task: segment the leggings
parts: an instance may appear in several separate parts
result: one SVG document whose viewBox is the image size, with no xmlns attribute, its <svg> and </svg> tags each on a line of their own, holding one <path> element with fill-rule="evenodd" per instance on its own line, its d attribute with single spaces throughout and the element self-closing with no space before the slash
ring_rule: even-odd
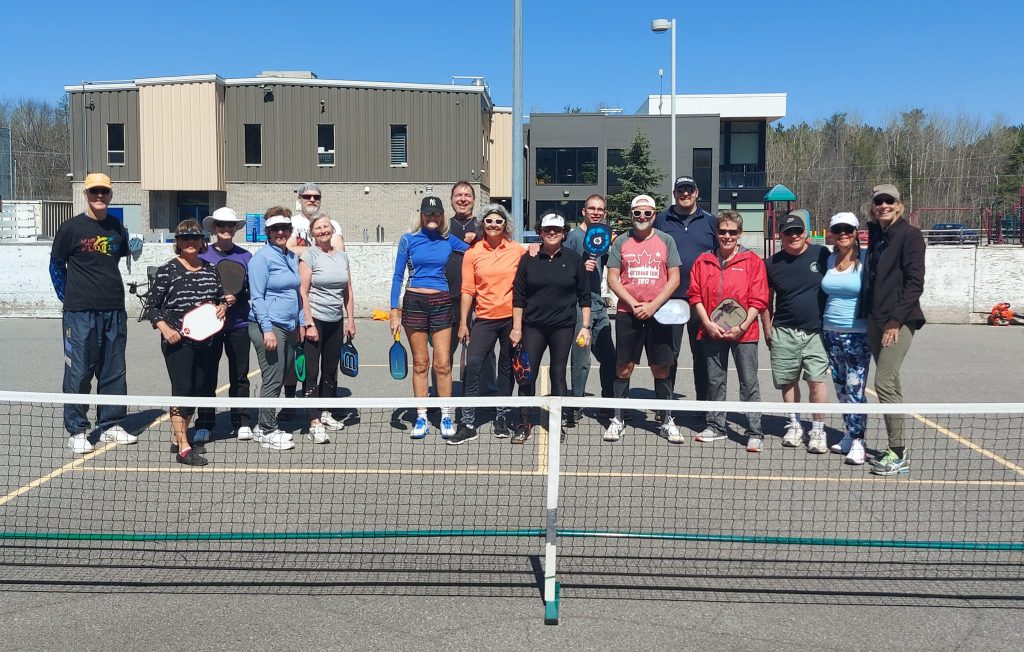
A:
<svg viewBox="0 0 1024 652">
<path fill-rule="evenodd" d="M 473 323 L 467 348 L 467 360 L 464 387 L 464 396 L 469 397 L 477 396 L 480 382 L 481 370 L 486 356 L 493 351 L 495 343 L 499 343 L 499 353 L 497 361 L 497 396 L 510 396 L 512 392 L 511 349 L 510 335 L 512 324 L 512 317 L 501 319 L 478 319 Z M 467 407 L 462 408 L 461 420 L 466 426 L 473 427 L 475 422 L 475 409 Z M 503 417 L 507 415 L 509 408 L 498 406 L 496 416 Z"/>
<path fill-rule="evenodd" d="M 866 333 L 839 332 L 824 329 L 823 336 L 830 364 L 832 377 L 839 403 L 867 403 L 865 389 L 871 358 L 871 352 Z M 855 439 L 863 439 L 866 431 L 866 414 L 844 414 L 846 434 Z"/>
<path fill-rule="evenodd" d="M 542 357 L 546 349 L 550 352 L 549 368 L 551 396 L 569 396 L 566 379 L 566 368 L 573 343 L 574 325 L 558 327 L 523 325 L 523 344 L 529 356 L 531 364 L 535 372 L 532 381 L 528 384 L 519 386 L 519 396 L 536 396 L 536 383 Z M 521 413 L 524 423 L 530 423 L 531 408 L 523 406 Z"/>
<path fill-rule="evenodd" d="M 335 398 L 337 393 L 337 378 L 341 346 L 344 341 L 343 321 L 328 322 L 313 318 L 318 336 L 317 342 L 305 339 L 303 347 L 306 360 L 306 377 L 303 383 L 303 392 L 306 397 Z M 309 420 L 319 419 L 323 408 L 311 408 L 308 413 Z"/>
</svg>

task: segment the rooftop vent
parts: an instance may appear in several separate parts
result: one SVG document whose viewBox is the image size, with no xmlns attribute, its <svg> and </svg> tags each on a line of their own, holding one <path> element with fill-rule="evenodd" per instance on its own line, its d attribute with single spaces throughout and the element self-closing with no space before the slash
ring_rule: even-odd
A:
<svg viewBox="0 0 1024 652">
<path fill-rule="evenodd" d="M 314 72 L 310 71 L 263 71 L 257 76 L 261 78 L 285 78 L 308 79 L 317 79 L 318 77 Z"/>
</svg>

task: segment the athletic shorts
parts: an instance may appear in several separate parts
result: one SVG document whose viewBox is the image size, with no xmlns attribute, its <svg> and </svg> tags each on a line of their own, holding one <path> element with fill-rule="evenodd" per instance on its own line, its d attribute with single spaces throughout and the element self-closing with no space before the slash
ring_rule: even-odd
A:
<svg viewBox="0 0 1024 652">
<path fill-rule="evenodd" d="M 778 389 L 798 381 L 802 374 L 803 380 L 825 382 L 831 378 L 829 362 L 820 332 L 784 327 L 773 326 L 771 335 L 770 360 L 774 385 Z"/>
<path fill-rule="evenodd" d="M 673 362 L 672 341 L 672 327 L 658 322 L 653 319 L 641 320 L 629 313 L 617 312 L 615 318 L 616 359 L 618 364 L 634 363 L 639 364 L 641 360 L 641 353 L 646 350 L 648 365 L 670 366 Z"/>
<path fill-rule="evenodd" d="M 402 324 L 407 330 L 424 331 L 431 333 L 438 332 L 452 327 L 452 315 L 453 305 L 451 295 L 447 292 L 428 294 L 406 291 L 403 299 L 402 312 Z"/>
</svg>

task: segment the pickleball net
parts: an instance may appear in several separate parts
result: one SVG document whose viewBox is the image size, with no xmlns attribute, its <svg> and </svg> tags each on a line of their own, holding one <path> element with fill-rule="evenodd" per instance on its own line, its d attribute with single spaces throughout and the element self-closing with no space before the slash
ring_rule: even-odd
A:
<svg viewBox="0 0 1024 652">
<path fill-rule="evenodd" d="M 431 433 L 422 441 L 409 438 L 416 415 L 415 399 L 195 399 L 193 403 L 217 408 L 218 421 L 206 446 L 207 467 L 189 467 L 175 463 L 165 397 L 96 397 L 126 405 L 125 428 L 139 437 L 135 445 L 96 443 L 94 452 L 76 456 L 68 447 L 61 414 L 66 396 L 0 392 L 0 584 L 92 588 L 115 584 L 157 590 L 416 592 L 544 597 L 551 606 L 563 595 L 741 600 L 828 600 L 905 602 L 970 600 L 991 606 L 1024 603 L 1024 405 L 867 405 L 867 453 L 877 456 L 886 447 L 883 412 L 904 416 L 910 473 L 881 478 L 833 453 L 818 455 L 780 444 L 790 406 L 759 403 L 765 437 L 762 453 L 746 452 L 744 403 L 713 404 L 729 414 L 729 437 L 708 444 L 693 441 L 703 424 L 697 411 L 710 404 L 671 403 L 686 444 L 669 444 L 655 419 L 656 401 L 552 398 L 456 399 L 458 406 L 477 406 L 478 440 L 450 446 L 439 435 L 439 399 L 429 399 Z M 227 411 L 231 407 L 274 407 L 296 445 L 288 451 L 234 438 Z M 498 403 L 517 414 L 529 405 L 535 435 L 523 445 L 494 435 L 493 417 Z M 305 438 L 310 409 L 327 409 L 346 426 L 322 445 Z M 829 445 L 839 441 L 847 405 L 822 405 Z M 626 426 L 618 442 L 606 442 L 607 409 L 623 408 Z M 562 407 L 582 407 L 580 421 L 563 429 Z M 799 406 L 807 429 L 810 406 Z"/>
</svg>

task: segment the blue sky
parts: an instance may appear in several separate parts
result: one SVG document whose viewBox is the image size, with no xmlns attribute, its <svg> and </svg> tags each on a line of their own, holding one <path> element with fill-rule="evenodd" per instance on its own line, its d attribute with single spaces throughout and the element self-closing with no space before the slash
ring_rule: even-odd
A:
<svg viewBox="0 0 1024 652">
<path fill-rule="evenodd" d="M 788 92 L 788 122 L 818 120 L 841 110 L 876 124 L 899 111 L 920 107 L 931 113 L 954 114 L 963 111 L 985 122 L 1000 114 L 1008 124 L 1024 123 L 1024 88 L 1020 45 L 1024 40 L 1024 4 L 1011 0 L 935 3 L 864 0 L 858 3 L 819 1 L 733 2 L 569 2 L 524 0 L 524 78 L 526 111 L 560 111 L 567 103 L 591 110 L 600 104 L 635 112 L 647 95 L 659 93 L 658 68 L 665 68 L 665 93 L 669 92 L 670 36 L 650 32 L 650 19 L 675 17 L 679 22 L 679 93 Z M 373 2 L 342 0 L 296 9 L 278 1 L 156 3 L 114 0 L 92 6 L 58 0 L 41 5 L 24 2 L 8 3 L 3 13 L 6 25 L 41 26 L 38 37 L 9 40 L 0 64 L 0 98 L 30 97 L 56 100 L 67 83 L 214 72 L 227 77 L 254 76 L 265 69 L 312 70 L 324 78 L 447 83 L 452 75 L 483 75 L 498 105 L 512 105 L 512 1 Z"/>
</svg>

